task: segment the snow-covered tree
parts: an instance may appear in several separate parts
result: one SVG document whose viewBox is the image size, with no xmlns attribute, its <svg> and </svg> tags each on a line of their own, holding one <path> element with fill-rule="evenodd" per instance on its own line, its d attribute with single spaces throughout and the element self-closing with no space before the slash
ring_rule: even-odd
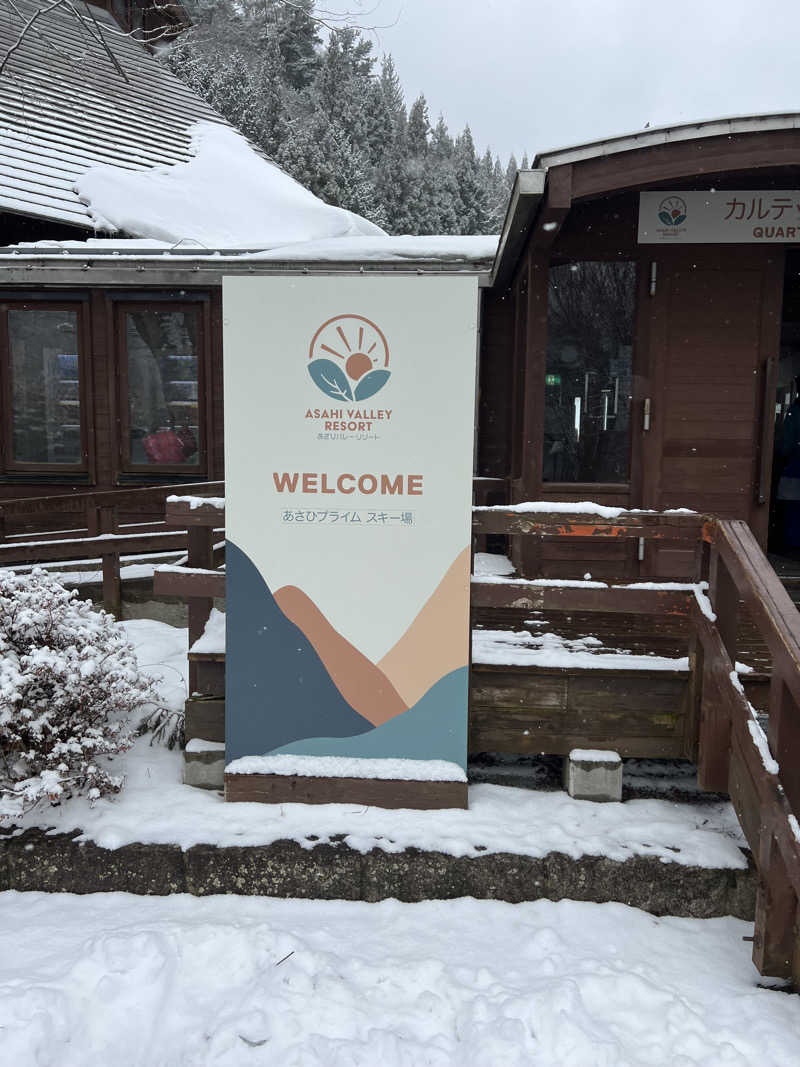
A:
<svg viewBox="0 0 800 1067">
<path fill-rule="evenodd" d="M 0 817 L 12 818 L 46 798 L 53 802 L 82 793 L 91 800 L 120 789 L 122 778 L 112 773 L 107 763 L 131 744 L 130 716 L 158 702 L 152 683 L 139 672 L 134 652 L 122 629 L 108 613 L 95 611 L 89 601 L 81 601 L 44 570 L 38 569 L 28 576 L 0 570 Z"/>
<path fill-rule="evenodd" d="M 329 26 L 325 43 L 318 33 L 327 13 L 309 0 L 195 0 L 192 26 L 164 52 L 171 69 L 302 184 L 330 203 L 356 211 L 394 233 L 471 233 L 496 231 L 504 213 L 504 191 L 493 159 L 490 166 L 477 157 L 469 128 L 453 143 L 442 118 L 432 130 L 424 94 L 418 97 L 407 114 L 402 87 L 391 56 L 384 56 L 377 72 L 371 43 L 354 25 Z"/>
</svg>

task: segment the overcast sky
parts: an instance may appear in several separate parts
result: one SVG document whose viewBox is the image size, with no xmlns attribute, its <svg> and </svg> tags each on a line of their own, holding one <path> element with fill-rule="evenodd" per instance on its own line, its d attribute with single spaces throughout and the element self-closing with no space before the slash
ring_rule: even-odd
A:
<svg viewBox="0 0 800 1067">
<path fill-rule="evenodd" d="M 795 0 L 493 0 L 380 0 L 379 8 L 362 21 L 394 24 L 372 34 L 377 52 L 392 52 L 410 104 L 422 90 L 428 101 L 433 122 L 441 110 L 453 133 L 469 122 L 478 148 L 489 146 L 505 161 L 510 153 L 536 152 L 653 126 L 706 118 L 779 110 L 800 111 L 800 70 L 798 37 L 800 2 Z"/>
</svg>

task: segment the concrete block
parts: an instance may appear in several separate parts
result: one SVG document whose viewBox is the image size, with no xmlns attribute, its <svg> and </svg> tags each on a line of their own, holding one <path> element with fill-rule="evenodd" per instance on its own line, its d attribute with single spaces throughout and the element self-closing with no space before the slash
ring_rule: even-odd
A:
<svg viewBox="0 0 800 1067">
<path fill-rule="evenodd" d="M 622 801 L 622 761 L 619 754 L 612 751 L 573 749 L 564 761 L 563 778 L 564 789 L 572 798 L 603 802 Z"/>
<path fill-rule="evenodd" d="M 218 790 L 224 789 L 225 749 L 224 743 L 194 739 L 188 742 L 184 755 L 183 783 L 195 787 Z"/>
</svg>

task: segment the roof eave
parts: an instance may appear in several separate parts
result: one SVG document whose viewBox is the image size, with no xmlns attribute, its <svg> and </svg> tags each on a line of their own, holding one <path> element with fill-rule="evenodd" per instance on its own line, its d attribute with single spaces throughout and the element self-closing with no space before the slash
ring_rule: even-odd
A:
<svg viewBox="0 0 800 1067">
<path fill-rule="evenodd" d="M 786 112 L 770 114 L 720 118 L 641 130 L 637 132 L 537 154 L 533 166 L 546 170 L 556 166 L 604 157 L 637 149 L 707 138 L 776 130 L 800 129 L 800 114 Z"/>
<path fill-rule="evenodd" d="M 491 275 L 491 288 L 503 288 L 509 283 L 534 221 L 540 203 L 544 194 L 546 173 L 543 169 L 518 170 L 504 221 Z"/>
</svg>

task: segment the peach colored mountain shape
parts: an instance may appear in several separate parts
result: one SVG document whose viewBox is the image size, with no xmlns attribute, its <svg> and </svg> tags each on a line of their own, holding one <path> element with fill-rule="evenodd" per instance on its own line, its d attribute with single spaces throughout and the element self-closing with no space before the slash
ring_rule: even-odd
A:
<svg viewBox="0 0 800 1067">
<path fill-rule="evenodd" d="M 469 664 L 469 596 L 470 552 L 466 547 L 457 557 L 405 633 L 377 665 L 411 708 L 431 687 L 447 674 Z"/>
<path fill-rule="evenodd" d="M 296 586 L 284 586 L 273 595 L 283 614 L 302 631 L 316 651 L 336 687 L 353 709 L 376 726 L 408 710 L 408 706 L 380 668 L 374 664 L 333 627 L 311 598 Z"/>
</svg>

